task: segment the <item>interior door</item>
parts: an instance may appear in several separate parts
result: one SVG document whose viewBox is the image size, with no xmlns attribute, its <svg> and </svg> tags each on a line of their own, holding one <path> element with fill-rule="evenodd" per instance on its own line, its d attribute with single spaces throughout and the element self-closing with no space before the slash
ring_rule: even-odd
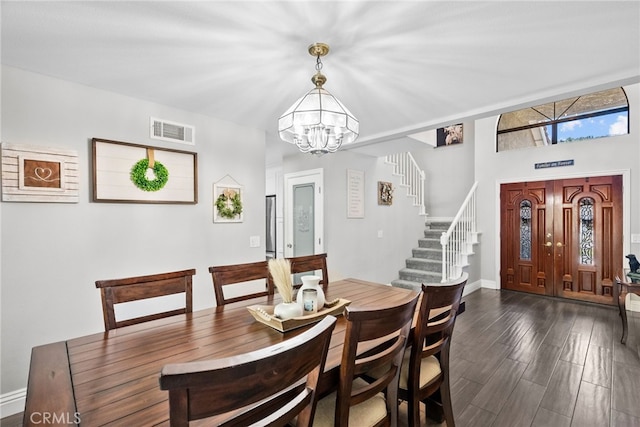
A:
<svg viewBox="0 0 640 427">
<path fill-rule="evenodd" d="M 622 176 L 606 176 L 557 180 L 553 181 L 506 184 L 501 185 L 501 284 L 503 288 L 607 304 L 615 304 L 618 290 L 613 286 L 616 273 L 622 270 Z"/>
<path fill-rule="evenodd" d="M 285 232 L 285 246 L 284 251 L 285 257 L 289 257 L 324 253 L 323 224 L 323 195 L 322 191 L 323 181 L 323 169 L 318 169 L 284 175 L 285 187 L 285 210 L 284 214 Z"/>
</svg>

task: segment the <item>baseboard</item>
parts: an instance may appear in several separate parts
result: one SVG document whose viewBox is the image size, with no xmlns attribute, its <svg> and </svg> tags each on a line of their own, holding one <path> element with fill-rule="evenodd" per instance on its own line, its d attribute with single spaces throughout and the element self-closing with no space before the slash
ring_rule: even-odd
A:
<svg viewBox="0 0 640 427">
<path fill-rule="evenodd" d="M 18 390 L 0 395 L 0 418 L 2 418 L 19 413 L 24 411 L 26 398 L 26 388 Z"/>
<path fill-rule="evenodd" d="M 476 291 L 481 288 L 481 284 L 480 281 L 478 281 L 471 283 L 467 283 L 464 288 L 463 295 L 464 296 Z"/>
<path fill-rule="evenodd" d="M 481 282 L 481 287 L 483 288 L 490 289 L 499 290 L 500 288 L 499 284 L 495 281 L 482 279 Z"/>
</svg>

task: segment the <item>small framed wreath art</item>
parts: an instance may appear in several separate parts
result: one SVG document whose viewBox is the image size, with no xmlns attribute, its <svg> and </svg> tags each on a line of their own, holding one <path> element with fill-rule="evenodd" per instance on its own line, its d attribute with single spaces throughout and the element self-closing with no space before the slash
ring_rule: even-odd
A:
<svg viewBox="0 0 640 427">
<path fill-rule="evenodd" d="M 243 190 L 242 186 L 235 184 L 230 184 L 216 183 L 214 186 L 214 197 L 213 202 L 214 222 L 243 222 L 243 212 L 244 208 L 242 198 L 243 194 Z"/>
</svg>

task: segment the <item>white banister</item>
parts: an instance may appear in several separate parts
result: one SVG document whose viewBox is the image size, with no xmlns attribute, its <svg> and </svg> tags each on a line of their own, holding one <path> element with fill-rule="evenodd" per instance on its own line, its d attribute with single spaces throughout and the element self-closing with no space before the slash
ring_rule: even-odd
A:
<svg viewBox="0 0 640 427">
<path fill-rule="evenodd" d="M 386 157 L 386 162 L 392 164 L 394 168 L 393 173 L 401 178 L 401 185 L 407 187 L 407 195 L 413 198 L 415 206 L 419 207 L 419 215 L 425 215 L 424 192 L 425 173 L 420 169 L 410 152 L 391 154 Z"/>
<path fill-rule="evenodd" d="M 476 216 L 476 190 L 479 182 L 475 182 L 465 199 L 448 230 L 442 233 L 440 240 L 442 247 L 442 281 L 443 283 L 456 278 L 462 274 L 462 266 L 466 264 L 466 257 L 471 251 L 472 244 L 477 242 Z"/>
</svg>

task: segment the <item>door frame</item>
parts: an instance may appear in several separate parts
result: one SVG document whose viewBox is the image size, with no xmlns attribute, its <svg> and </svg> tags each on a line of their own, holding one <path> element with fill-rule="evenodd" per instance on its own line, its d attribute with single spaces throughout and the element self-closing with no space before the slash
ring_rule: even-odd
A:
<svg viewBox="0 0 640 427">
<path fill-rule="evenodd" d="M 631 208 L 630 203 L 631 199 L 630 194 L 630 169 L 622 169 L 620 170 L 612 170 L 583 173 L 578 172 L 569 174 L 556 173 L 542 176 L 517 177 L 497 179 L 495 183 L 495 202 L 494 206 L 495 212 L 494 236 L 495 240 L 494 250 L 495 268 L 494 274 L 495 280 L 494 285 L 494 289 L 501 289 L 501 255 L 500 234 L 501 230 L 500 199 L 500 186 L 504 184 L 531 181 L 549 181 L 563 179 L 581 178 L 616 175 L 622 175 L 622 189 L 623 207 L 622 211 L 623 221 L 622 227 L 623 239 L 622 251 L 623 255 L 630 253 L 630 216 Z M 625 265 L 623 257 L 623 266 Z"/>
<path fill-rule="evenodd" d="M 314 206 L 315 210 L 314 215 L 314 254 L 324 253 L 324 176 L 322 168 L 314 169 L 284 174 L 283 184 L 284 208 L 283 212 L 284 224 L 283 252 L 285 257 L 291 257 L 293 253 L 292 241 L 293 229 L 292 212 L 293 208 L 292 203 L 293 203 L 291 191 L 293 185 L 312 183 L 316 185 L 314 201 Z"/>
</svg>

